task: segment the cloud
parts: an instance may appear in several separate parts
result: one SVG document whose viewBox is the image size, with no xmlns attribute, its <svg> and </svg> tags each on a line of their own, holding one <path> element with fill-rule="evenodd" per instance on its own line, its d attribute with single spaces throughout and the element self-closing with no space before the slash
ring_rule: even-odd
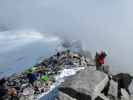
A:
<svg viewBox="0 0 133 100">
<path fill-rule="evenodd" d="M 57 42 L 55 43 L 58 44 L 59 44 L 61 40 L 59 37 L 50 35 L 46 33 L 40 33 L 34 30 L 35 31 L 31 30 L 24 30 L 20 31 L 21 30 L 17 31 L 10 31 L 0 32 L 0 46 L 1 48 L 0 53 L 6 52 L 12 50 L 12 49 L 16 49 L 22 47 L 26 45 L 28 45 L 32 43 L 41 41 L 42 42 L 45 44 L 49 44 Z"/>
<path fill-rule="evenodd" d="M 115 66 L 115 68 L 119 70 L 121 68 L 124 70 L 126 69 L 126 70 L 130 71 L 132 64 L 133 66 L 131 59 L 133 59 L 132 54 L 133 56 L 132 49 L 133 51 L 132 41 L 133 43 L 132 37 L 133 27 L 132 29 L 133 23 L 133 18 L 132 9 L 133 9 L 132 5 L 133 1 L 131 0 L 76 0 L 23 0 L 0 0 L 0 20 L 1 24 L 9 28 L 10 29 L 19 29 L 23 30 L 28 29 L 34 29 L 38 31 L 40 33 L 51 33 L 58 36 L 62 38 L 67 38 L 71 40 L 80 40 L 83 44 L 84 47 L 95 53 L 96 50 L 100 49 L 104 49 L 109 52 L 108 53 L 109 59 L 108 61 Z M 13 35 L 15 33 L 9 33 Z M 127 66 L 131 66 L 129 67 L 127 69 Z"/>
</svg>

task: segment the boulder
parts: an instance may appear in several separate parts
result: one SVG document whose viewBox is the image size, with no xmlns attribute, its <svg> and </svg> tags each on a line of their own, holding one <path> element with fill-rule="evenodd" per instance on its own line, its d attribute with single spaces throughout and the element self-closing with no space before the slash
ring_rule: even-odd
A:
<svg viewBox="0 0 133 100">
<path fill-rule="evenodd" d="M 118 83 L 113 80 L 110 80 L 110 84 L 108 93 L 109 97 L 114 99 L 115 100 L 117 99 L 118 89 Z"/>
<path fill-rule="evenodd" d="M 118 73 L 120 74 L 113 75 L 112 79 L 113 77 L 113 81 L 114 80 L 118 82 L 118 91 L 120 94 L 121 89 L 120 91 L 121 88 L 125 89 L 128 93 L 130 95 L 131 94 L 129 90 L 129 87 L 133 79 L 133 78 L 130 74 L 126 73 Z"/>
<path fill-rule="evenodd" d="M 122 97 L 121 95 L 121 100 L 130 100 L 130 97 L 128 93 L 125 89 L 121 89 L 121 93 Z"/>
<path fill-rule="evenodd" d="M 74 76 L 69 79 L 68 79 L 63 83 L 59 89 L 62 92 L 72 97 L 72 98 L 76 98 L 78 100 L 93 100 L 100 95 L 101 91 L 103 90 L 106 85 L 108 81 L 108 76 L 104 73 L 99 71 L 93 70 L 91 70 L 87 68 L 78 73 Z"/>
<path fill-rule="evenodd" d="M 96 66 L 88 66 L 88 70 L 92 71 L 96 71 Z"/>
<path fill-rule="evenodd" d="M 98 98 L 95 99 L 97 100 L 111 100 L 103 94 L 101 93 Z"/>
<path fill-rule="evenodd" d="M 110 74 L 110 66 L 108 65 L 103 65 L 102 69 L 103 67 L 102 71 L 103 70 L 104 73 L 109 74 Z"/>
<path fill-rule="evenodd" d="M 57 100 L 78 100 L 74 98 L 73 98 L 70 96 L 62 92 L 59 92 L 59 96 L 58 96 Z"/>
<path fill-rule="evenodd" d="M 133 100 L 133 95 L 131 95 L 130 100 Z"/>
</svg>

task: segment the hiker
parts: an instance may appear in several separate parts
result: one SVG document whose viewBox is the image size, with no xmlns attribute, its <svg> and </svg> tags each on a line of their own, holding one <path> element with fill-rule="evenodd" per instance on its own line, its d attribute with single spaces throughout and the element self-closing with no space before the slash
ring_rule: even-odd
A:
<svg viewBox="0 0 133 100">
<path fill-rule="evenodd" d="M 29 83 L 33 86 L 35 81 L 37 80 L 37 76 L 36 73 L 28 73 L 27 78 L 29 79 Z"/>
<path fill-rule="evenodd" d="M 102 70 L 102 66 L 104 63 L 105 57 L 107 56 L 105 52 L 102 51 L 100 54 L 96 52 L 95 58 L 96 66 L 97 71 L 98 70 Z"/>
<path fill-rule="evenodd" d="M 60 53 L 58 51 L 56 55 L 57 57 L 58 60 L 60 56 Z"/>
<path fill-rule="evenodd" d="M 133 79 L 133 76 L 129 75 L 131 74 L 125 73 L 121 73 L 116 75 L 115 76 L 114 74 L 113 79 L 118 82 L 118 95 L 119 99 L 121 96 L 121 88 L 125 89 L 128 93 L 130 96 L 131 94 L 129 90 L 129 87 Z"/>
</svg>

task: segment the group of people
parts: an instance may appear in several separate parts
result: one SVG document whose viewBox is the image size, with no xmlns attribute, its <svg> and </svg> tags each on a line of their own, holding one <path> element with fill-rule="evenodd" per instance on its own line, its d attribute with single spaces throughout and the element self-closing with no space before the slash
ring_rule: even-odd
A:
<svg viewBox="0 0 133 100">
<path fill-rule="evenodd" d="M 54 82 L 55 82 L 54 78 L 50 77 L 51 74 L 57 74 L 58 70 L 60 70 L 60 67 L 64 64 L 68 64 L 68 63 L 70 59 L 70 57 L 72 62 L 72 58 L 70 56 L 70 51 L 65 51 L 67 52 L 63 52 L 59 53 L 59 52 L 55 55 L 47 59 L 44 59 L 41 63 L 37 64 L 33 67 L 27 70 L 23 73 L 19 79 L 16 80 L 19 82 L 14 82 L 14 79 L 10 79 L 12 80 L 9 79 L 13 77 L 12 76 L 8 78 L 4 78 L 0 79 L 0 100 L 5 100 L 7 99 L 5 98 L 10 97 L 10 99 L 8 98 L 7 100 L 19 100 L 19 93 L 22 93 L 24 89 L 28 87 L 32 87 L 34 91 L 35 94 L 38 93 L 44 92 L 45 91 L 43 87 L 40 91 L 36 83 L 38 82 L 45 83 L 46 87 L 50 85 Z M 113 77 L 112 79 L 117 81 L 118 83 L 118 90 L 120 91 L 121 88 L 124 88 L 130 95 L 130 91 L 128 90 L 128 86 L 129 86 L 133 77 L 129 77 L 129 74 L 120 73 L 122 74 L 118 75 L 114 75 L 111 77 Z M 97 51 L 95 57 L 96 69 L 100 71 L 103 71 L 103 66 L 105 62 L 105 59 L 107 55 L 103 50 L 102 52 L 98 53 Z M 28 83 L 26 87 L 22 88 L 23 83 Z M 77 58 L 76 58 L 78 62 L 83 61 L 78 58 L 82 58 L 81 57 Z M 117 94 L 120 95 L 120 94 L 121 93 Z M 126 80 L 125 78 L 126 75 Z M 73 59 L 75 59 L 74 57 Z"/>
<path fill-rule="evenodd" d="M 46 91 L 51 88 L 49 87 L 56 81 L 54 77 L 54 76 L 58 74 L 58 73 L 66 64 L 71 65 L 74 62 L 72 62 L 74 59 L 78 59 L 76 60 L 79 61 L 78 58 L 74 58 L 70 57 L 71 56 L 73 56 L 68 49 L 67 51 L 59 52 L 51 57 L 43 59 L 43 61 L 42 61 L 30 68 L 26 70 L 26 71 L 19 74 L 15 74 L 15 76 L 13 75 L 9 77 L 0 79 L 0 100 L 20 100 L 21 95 L 22 96 L 26 89 L 31 88 L 32 88 L 35 94 L 41 93 Z M 70 64 L 70 60 L 71 61 L 71 64 Z M 71 58 L 71 60 L 70 59 Z"/>
<path fill-rule="evenodd" d="M 37 67 L 33 67 L 25 71 L 25 72 L 21 78 L 20 79 L 19 81 L 22 85 L 23 81 L 26 81 L 28 84 L 29 85 L 34 88 L 35 92 L 38 91 L 38 87 L 35 84 L 38 79 L 40 80 L 47 81 L 48 81 L 49 77 L 48 79 L 47 73 L 50 68 L 53 72 L 57 72 L 55 71 L 59 68 L 56 68 L 56 66 L 60 66 L 58 65 L 65 63 L 66 65 L 66 61 L 68 62 L 70 59 L 71 58 L 69 54 L 70 54 L 70 53 L 69 49 L 68 51 L 59 53 L 59 52 L 55 55 L 47 59 L 45 59 L 40 63 L 36 65 L 35 66 Z M 0 81 L 0 100 L 5 100 L 6 96 L 10 97 L 11 100 L 18 100 L 18 94 L 19 92 L 23 92 L 23 87 L 22 89 L 21 85 L 16 85 L 17 83 L 13 80 L 9 81 L 8 77 L 6 80 L 6 78 L 2 78 Z M 95 62 L 96 60 L 96 66 L 97 70 L 101 70 L 101 66 L 104 64 L 104 60 L 106 56 L 106 53 L 104 52 L 100 52 L 102 53 L 96 53 Z M 80 63 L 79 56 L 79 58 L 77 58 Z M 44 68 L 47 67 L 49 68 Z M 65 58 L 66 60 L 64 60 Z"/>
<path fill-rule="evenodd" d="M 39 94 L 45 92 L 49 90 L 51 85 L 55 82 L 54 75 L 56 73 L 53 73 L 55 68 L 51 66 L 55 66 L 57 63 L 56 59 L 55 59 L 52 57 L 48 58 L 48 63 L 42 61 L 41 63 L 37 64 L 34 66 L 28 69 L 24 72 L 23 72 L 19 75 L 20 74 L 13 75 L 9 77 L 0 79 L 0 100 L 20 100 L 20 94 L 22 97 L 22 93 L 23 94 L 25 89 L 28 88 L 26 89 L 30 88 L 33 89 L 34 93 L 35 94 Z M 57 54 L 57 58 L 61 55 Z"/>
<path fill-rule="evenodd" d="M 16 77 L 16 79 L 11 79 L 10 81 L 10 78 L 2 78 L 0 81 L 0 100 L 19 100 L 19 97 L 22 96 L 24 89 L 29 88 L 27 87 L 31 87 L 36 95 L 37 92 L 38 94 L 39 92 L 39 88 L 37 84 L 37 82 L 41 82 L 39 83 L 42 84 L 40 83 L 45 84 L 44 88 L 42 89 L 44 90 L 40 90 L 40 92 L 44 91 L 46 85 L 47 85 L 48 86 L 50 81 L 53 81 L 49 79 L 48 75 L 45 74 L 36 69 L 36 71 L 32 72 L 34 71 L 29 71 L 28 73 L 26 72 L 24 76 L 23 74 L 21 78 Z M 26 86 L 23 86 L 24 85 Z"/>
</svg>

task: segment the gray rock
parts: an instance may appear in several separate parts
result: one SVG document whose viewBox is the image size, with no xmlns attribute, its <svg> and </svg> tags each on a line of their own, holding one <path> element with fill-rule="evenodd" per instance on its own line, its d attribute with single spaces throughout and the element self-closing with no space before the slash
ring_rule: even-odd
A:
<svg viewBox="0 0 133 100">
<path fill-rule="evenodd" d="M 110 66 L 108 65 L 103 65 L 103 72 L 107 73 L 105 74 L 110 74 Z"/>
<path fill-rule="evenodd" d="M 133 78 L 130 74 L 126 73 L 118 73 L 120 74 L 113 75 L 112 79 L 113 77 L 113 81 L 114 80 L 118 82 L 118 90 L 119 88 L 118 92 L 122 91 L 120 90 L 121 88 L 125 89 L 128 93 L 130 95 L 131 94 L 129 90 L 129 87 L 133 79 Z"/>
<path fill-rule="evenodd" d="M 133 95 L 131 95 L 130 100 L 133 100 Z"/>
<path fill-rule="evenodd" d="M 66 94 L 62 92 L 59 92 L 59 95 L 57 100 L 78 100 L 74 98 L 73 98 Z"/>
<path fill-rule="evenodd" d="M 101 91 L 103 90 L 106 85 L 108 81 L 108 77 L 105 73 L 98 71 L 90 70 L 87 68 L 84 70 L 83 70 L 71 78 L 65 81 L 62 85 L 59 90 L 69 95 L 74 98 L 78 99 L 79 100 L 93 100 L 100 95 Z"/>
<path fill-rule="evenodd" d="M 110 83 L 108 95 L 115 100 L 117 99 L 118 89 L 118 83 L 113 80 L 110 80 Z"/>
<path fill-rule="evenodd" d="M 103 94 L 101 93 L 99 96 L 100 99 L 103 100 L 111 100 Z M 97 100 L 99 100 L 98 98 Z"/>
<path fill-rule="evenodd" d="M 122 93 L 121 100 L 130 100 L 130 97 L 128 93 L 125 89 L 121 89 L 121 95 Z"/>
<path fill-rule="evenodd" d="M 88 70 L 92 71 L 96 71 L 96 66 L 88 66 Z"/>
</svg>

